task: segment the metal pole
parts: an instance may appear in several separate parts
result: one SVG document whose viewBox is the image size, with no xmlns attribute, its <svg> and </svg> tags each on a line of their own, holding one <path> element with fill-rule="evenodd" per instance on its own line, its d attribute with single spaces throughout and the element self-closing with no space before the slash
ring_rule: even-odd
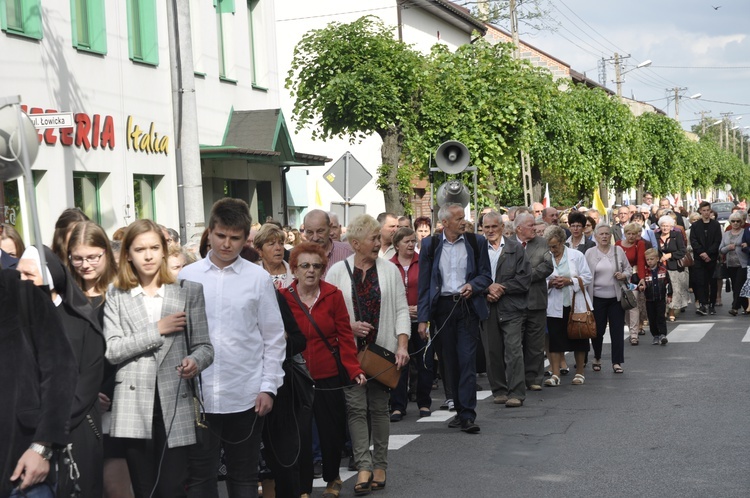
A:
<svg viewBox="0 0 750 498">
<path fill-rule="evenodd" d="M 23 114 L 20 105 L 16 105 L 17 112 L 18 130 L 17 132 L 20 146 L 21 163 L 23 167 L 24 181 L 26 195 L 30 213 L 35 245 L 38 251 L 40 260 L 40 272 L 42 276 L 43 285 L 48 286 L 49 284 L 46 268 L 46 260 L 39 222 L 38 212 L 34 188 L 33 175 L 29 161 L 28 152 L 24 130 Z"/>
<path fill-rule="evenodd" d="M 478 183 L 477 179 L 478 177 L 477 173 L 477 169 L 478 168 L 474 167 L 473 175 L 474 197 L 474 208 L 475 212 L 474 221 L 474 232 L 477 233 L 478 225 L 479 212 L 477 200 L 477 191 Z"/>
<path fill-rule="evenodd" d="M 349 189 L 349 159 L 351 155 L 350 152 L 347 151 L 344 156 L 344 173 L 345 195 L 344 194 L 345 202 L 345 212 L 344 214 L 345 226 L 349 226 L 349 206 L 350 202 Z"/>
</svg>

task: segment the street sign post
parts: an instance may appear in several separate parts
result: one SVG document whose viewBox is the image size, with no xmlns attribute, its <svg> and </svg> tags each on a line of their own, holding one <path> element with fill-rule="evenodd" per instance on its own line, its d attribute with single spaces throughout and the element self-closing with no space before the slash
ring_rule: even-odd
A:
<svg viewBox="0 0 750 498">
<path fill-rule="evenodd" d="M 74 127 L 75 125 L 72 112 L 64 112 L 62 113 L 52 113 L 32 114 L 28 115 L 33 124 L 36 129 L 63 128 L 67 128 Z"/>
<path fill-rule="evenodd" d="M 344 225 L 348 225 L 349 221 L 349 210 L 351 198 L 362 190 L 373 177 L 356 158 L 348 151 L 333 164 L 329 170 L 324 173 L 323 177 L 331 186 L 344 200 Z"/>
</svg>

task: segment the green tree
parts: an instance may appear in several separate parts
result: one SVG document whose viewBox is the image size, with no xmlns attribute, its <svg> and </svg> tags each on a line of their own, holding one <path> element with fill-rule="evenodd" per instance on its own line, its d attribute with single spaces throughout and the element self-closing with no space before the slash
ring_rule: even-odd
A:
<svg viewBox="0 0 750 498">
<path fill-rule="evenodd" d="M 313 138 L 325 140 L 332 137 L 347 137 L 353 142 L 373 133 L 378 134 L 382 139 L 380 176 L 378 184 L 384 194 L 386 211 L 401 212 L 408 203 L 408 189 L 400 188 L 398 168 L 406 131 L 418 119 L 425 75 L 425 59 L 421 54 L 394 38 L 392 30 L 373 17 L 363 17 L 350 24 L 332 23 L 325 28 L 308 32 L 296 46 L 286 84 L 295 99 L 293 114 L 297 122 L 297 130 L 313 124 Z"/>
</svg>

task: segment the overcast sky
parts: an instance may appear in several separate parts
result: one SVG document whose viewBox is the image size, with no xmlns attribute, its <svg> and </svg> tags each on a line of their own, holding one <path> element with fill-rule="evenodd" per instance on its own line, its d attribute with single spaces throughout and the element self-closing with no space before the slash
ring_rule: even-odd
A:
<svg viewBox="0 0 750 498">
<path fill-rule="evenodd" d="M 611 0 L 549 0 L 548 5 L 558 25 L 557 31 L 532 32 L 527 26 L 521 25 L 522 40 L 570 64 L 572 69 L 585 74 L 592 80 L 599 81 L 597 62 L 602 58 L 612 58 L 615 52 L 632 56 L 624 61 L 626 71 L 649 59 L 652 67 L 636 69 L 625 75 L 622 90 L 623 96 L 649 102 L 674 117 L 674 92 L 667 93 L 666 88 L 685 88 L 679 101 L 680 121 L 686 129 L 700 120 L 699 111 L 707 111 L 709 116 L 718 118 L 722 112 L 733 112 L 735 117 L 745 116 L 738 124 L 750 127 L 750 0 L 630 0 L 626 2 Z M 611 62 L 607 64 L 606 86 L 614 90 L 614 67 Z M 686 97 L 701 93 L 701 98 L 694 101 Z M 698 67 L 709 67 L 717 69 L 698 69 Z"/>
</svg>

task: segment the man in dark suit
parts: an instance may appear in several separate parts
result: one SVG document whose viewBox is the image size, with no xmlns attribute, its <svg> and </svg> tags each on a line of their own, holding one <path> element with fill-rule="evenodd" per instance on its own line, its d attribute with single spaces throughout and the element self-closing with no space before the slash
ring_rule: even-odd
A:
<svg viewBox="0 0 750 498">
<path fill-rule="evenodd" d="M 691 272 L 695 272 L 694 285 L 695 296 L 700 305 L 696 313 L 704 316 L 708 314 L 716 315 L 715 306 L 718 290 L 717 279 L 713 277 L 719 257 L 719 248 L 723 235 L 720 225 L 716 220 L 711 218 L 712 211 L 711 204 L 704 200 L 699 206 L 700 219 L 691 226 L 690 241 L 694 256 L 694 266 Z"/>
<path fill-rule="evenodd" d="M 629 223 L 630 217 L 630 212 L 628 206 L 620 206 L 617 211 L 616 219 L 612 226 L 612 235 L 615 242 L 619 241 L 624 239 L 624 234 L 623 229 L 625 225 Z"/>
<path fill-rule="evenodd" d="M 483 232 L 488 242 L 488 250 L 494 282 L 485 291 L 490 310 L 489 319 L 482 322 L 481 333 L 485 351 L 488 378 L 494 397 L 492 401 L 496 404 L 504 404 L 508 407 L 521 407 L 526 396 L 523 350 L 522 345 L 524 313 L 526 306 L 526 298 L 531 280 L 531 268 L 525 258 L 525 252 L 517 240 L 503 238 L 504 224 L 499 212 L 493 211 L 483 217 Z"/>
<path fill-rule="evenodd" d="M 68 438 L 69 421 L 77 377 L 75 360 L 58 315 L 49 296 L 29 282 L 21 281 L 19 272 L 4 269 L 0 274 L 0 307 L 2 314 L 0 329 L 0 378 L 4 380 L 0 386 L 0 399 L 4 400 L 0 415 L 0 496 L 6 497 L 16 485 L 22 489 L 44 482 L 48 477 L 53 449 L 64 446 Z"/>
<path fill-rule="evenodd" d="M 460 427 L 463 432 L 476 433 L 481 429 L 475 424 L 476 412 L 476 353 L 479 336 L 479 320 L 487 320 L 489 313 L 484 293 L 492 281 L 491 270 L 485 237 L 465 232 L 464 210 L 460 204 L 449 203 L 439 209 L 438 217 L 443 225 L 442 236 L 422 239 L 419 266 L 418 332 L 423 339 L 427 338 L 429 321 L 433 322 L 442 343 L 442 359 L 445 363 L 446 377 L 451 384 L 457 415 L 449 422 L 449 427 Z"/>
<path fill-rule="evenodd" d="M 525 212 L 517 216 L 514 223 L 518 243 L 524 248 L 527 261 L 532 269 L 531 282 L 528 293 L 523 328 L 523 344 L 525 377 L 526 387 L 533 391 L 541 390 L 544 367 L 544 345 L 546 325 L 547 297 L 547 289 L 546 278 L 553 272 L 553 266 L 546 240 L 542 237 L 535 236 L 533 216 Z"/>
</svg>

